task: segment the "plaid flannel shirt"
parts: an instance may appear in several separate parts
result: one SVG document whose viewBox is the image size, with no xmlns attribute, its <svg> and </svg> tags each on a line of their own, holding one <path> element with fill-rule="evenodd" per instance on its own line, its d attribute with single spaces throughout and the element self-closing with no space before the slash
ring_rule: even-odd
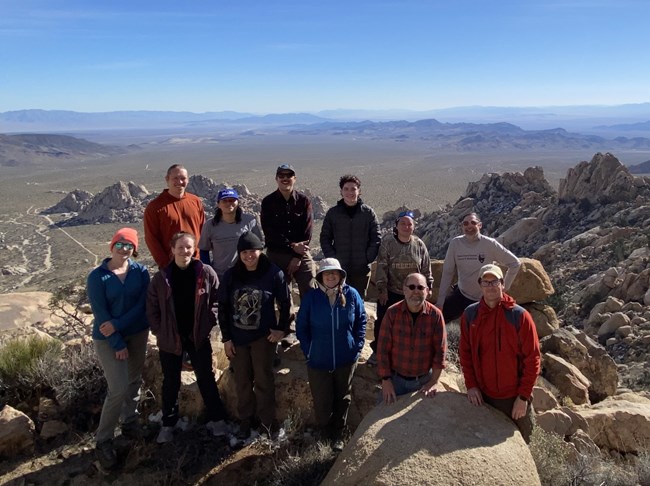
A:
<svg viewBox="0 0 650 486">
<path fill-rule="evenodd" d="M 442 369 L 446 368 L 447 342 L 446 329 L 442 314 L 439 309 L 429 302 L 425 301 L 423 310 L 414 322 L 404 300 L 388 308 L 381 325 L 378 346 L 378 373 L 380 377 L 389 376 L 394 372 L 406 377 L 414 377 L 424 375 L 431 369 Z"/>
</svg>

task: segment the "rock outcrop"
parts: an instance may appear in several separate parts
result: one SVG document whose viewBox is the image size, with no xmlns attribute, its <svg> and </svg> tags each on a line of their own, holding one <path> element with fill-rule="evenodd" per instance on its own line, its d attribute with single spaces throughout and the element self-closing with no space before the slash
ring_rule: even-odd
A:
<svg viewBox="0 0 650 486">
<path fill-rule="evenodd" d="M 80 212 L 88 205 L 94 196 L 90 192 L 78 189 L 76 189 L 69 193 L 57 204 L 43 211 L 43 214 L 50 214 L 74 212 Z"/>
<path fill-rule="evenodd" d="M 420 394 L 402 397 L 395 404 L 377 406 L 368 413 L 321 485 L 350 484 L 380 484 L 393 485 L 416 484 L 471 484 L 476 485 L 519 484 L 534 485 L 540 483 L 532 456 L 513 422 L 499 412 L 488 407 L 473 407 L 463 394 L 443 391 L 434 398 L 425 398 Z"/>
<path fill-rule="evenodd" d="M 34 447 L 34 440 L 33 436 L 35 429 L 33 421 L 25 414 L 7 405 L 5 405 L 0 412 L 0 457 L 12 457 L 17 454 L 32 452 Z"/>
</svg>

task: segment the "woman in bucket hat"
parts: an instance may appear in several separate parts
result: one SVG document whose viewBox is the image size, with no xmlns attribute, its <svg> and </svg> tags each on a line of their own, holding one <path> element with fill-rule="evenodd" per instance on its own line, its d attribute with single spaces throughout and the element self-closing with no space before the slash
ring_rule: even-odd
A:
<svg viewBox="0 0 650 486">
<path fill-rule="evenodd" d="M 341 450 L 343 446 L 343 436 L 351 399 L 351 384 L 358 357 L 365 341 L 365 331 L 367 318 L 363 301 L 357 291 L 345 283 L 346 273 L 336 258 L 326 258 L 321 261 L 316 278 L 318 287 L 307 294 L 301 304 L 297 319 L 296 331 L 302 350 L 307 358 L 309 382 L 313 399 L 316 420 L 324 436 L 331 439 L 334 450 Z"/>
</svg>

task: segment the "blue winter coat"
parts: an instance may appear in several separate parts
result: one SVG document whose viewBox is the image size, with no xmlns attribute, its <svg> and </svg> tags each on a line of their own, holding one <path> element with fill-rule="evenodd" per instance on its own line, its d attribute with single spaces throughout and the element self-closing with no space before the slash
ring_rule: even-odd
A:
<svg viewBox="0 0 650 486">
<path fill-rule="evenodd" d="M 132 260 L 129 260 L 129 270 L 123 283 L 113 272 L 108 269 L 107 263 L 111 258 L 107 258 L 89 274 L 87 281 L 87 294 L 90 302 L 94 317 L 92 337 L 97 340 L 108 340 L 113 349 L 117 351 L 125 348 L 126 344 L 123 338 L 141 332 L 149 327 L 145 311 L 147 291 L 150 280 L 149 274 L 146 267 Z M 100 333 L 99 326 L 109 320 L 117 331 L 107 338 Z"/>
<path fill-rule="evenodd" d="M 333 306 L 326 295 L 319 287 L 307 293 L 301 303 L 296 322 L 296 333 L 302 350 L 308 361 L 308 366 L 315 369 L 330 370 L 355 363 L 364 344 L 367 317 L 363 301 L 357 291 L 344 283 L 343 290 L 346 300 L 346 306 L 342 308 L 339 296 Z"/>
</svg>

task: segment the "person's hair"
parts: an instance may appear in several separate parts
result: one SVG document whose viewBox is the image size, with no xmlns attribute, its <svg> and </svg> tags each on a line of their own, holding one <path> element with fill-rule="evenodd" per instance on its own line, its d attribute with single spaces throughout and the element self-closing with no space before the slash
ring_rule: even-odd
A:
<svg viewBox="0 0 650 486">
<path fill-rule="evenodd" d="M 217 207 L 215 211 L 215 214 L 212 220 L 212 224 L 215 226 L 221 221 L 222 217 L 222 211 L 221 209 Z M 236 209 L 235 217 L 235 221 L 236 223 L 240 223 L 242 219 L 242 216 L 243 212 L 242 208 L 238 205 Z"/>
<path fill-rule="evenodd" d="M 186 237 L 192 240 L 194 244 L 195 248 L 197 243 L 195 234 L 190 233 L 181 231 L 174 234 L 171 239 L 170 244 L 170 248 L 175 248 L 175 246 L 178 240 L 184 237 Z"/>
<path fill-rule="evenodd" d="M 472 211 L 465 214 L 461 217 L 460 222 L 462 223 L 466 217 L 470 216 L 474 216 L 479 222 L 481 222 L 480 215 L 479 217 L 478 213 Z"/>
<path fill-rule="evenodd" d="M 398 237 L 398 232 L 397 227 L 400 219 L 403 217 L 408 216 L 404 214 L 405 215 L 399 216 L 395 219 L 394 225 L 392 229 L 393 236 L 397 239 Z M 414 227 L 415 229 L 415 220 L 416 219 L 412 218 Z M 404 211 L 401 213 L 400 214 L 407 212 L 409 210 L 405 211 Z"/>
<path fill-rule="evenodd" d="M 425 282 L 425 286 L 429 287 L 429 285 L 426 277 L 421 273 L 417 272 L 414 272 L 407 275 L 404 280 L 403 286 L 406 286 L 406 282 L 409 281 L 410 278 L 415 277 L 421 277 L 423 278 Z"/>
<path fill-rule="evenodd" d="M 169 177 L 172 171 L 176 169 L 187 169 L 181 164 L 172 164 L 168 169 L 166 175 L 166 177 Z"/>
<path fill-rule="evenodd" d="M 132 253 L 132 257 L 135 258 L 139 257 L 138 256 L 138 251 L 134 249 Z"/>
<path fill-rule="evenodd" d="M 345 184 L 349 182 L 352 182 L 356 184 L 359 189 L 361 185 L 360 179 L 356 176 L 351 174 L 346 174 L 340 178 L 339 183 L 340 189 L 342 189 Z"/>
</svg>

